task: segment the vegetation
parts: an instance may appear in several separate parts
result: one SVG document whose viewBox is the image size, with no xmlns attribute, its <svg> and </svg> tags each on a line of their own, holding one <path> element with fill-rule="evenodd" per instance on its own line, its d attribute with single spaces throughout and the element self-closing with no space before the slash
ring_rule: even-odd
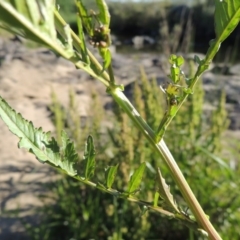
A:
<svg viewBox="0 0 240 240">
<path fill-rule="evenodd" d="M 151 212 L 147 212 L 142 208 L 102 193 L 94 189 L 88 188 L 77 181 L 61 174 L 59 180 L 43 185 L 53 194 L 39 195 L 45 206 L 35 210 L 40 215 L 41 223 L 37 228 L 26 224 L 31 239 L 82 239 L 86 238 L 109 239 L 192 239 L 200 238 L 183 224 L 174 223 L 167 218 L 161 217 Z M 227 148 L 226 143 L 222 144 L 223 135 L 228 123 L 225 107 L 225 98 L 223 93 L 214 111 L 208 114 L 203 108 L 204 94 L 200 81 L 193 94 L 188 100 L 171 125 L 165 137 L 184 174 L 194 190 L 199 200 L 215 226 L 220 226 L 219 230 L 223 238 L 236 239 L 239 233 L 236 227 L 240 220 L 239 215 L 234 206 L 239 206 L 240 202 L 237 198 L 238 190 L 235 184 L 239 183 L 238 172 L 234 173 L 223 160 L 224 156 L 222 149 Z M 68 108 L 64 109 L 54 94 L 51 108 L 56 127 L 57 139 L 64 128 L 77 147 L 79 152 L 83 152 L 84 138 L 85 133 L 90 133 L 98 141 L 94 143 L 98 153 L 98 168 L 102 169 L 108 166 L 118 164 L 117 177 L 114 186 L 118 189 L 124 189 L 129 179 L 129 173 L 139 166 L 139 162 L 143 162 L 147 159 L 148 164 L 139 195 L 146 196 L 149 202 L 153 199 L 152 193 L 156 187 L 153 180 L 156 174 L 155 167 L 158 156 L 152 152 L 150 147 L 144 136 L 135 129 L 125 113 L 121 112 L 119 108 L 115 105 L 113 117 L 109 112 L 100 113 L 104 111 L 96 94 L 92 94 L 92 103 L 90 107 L 93 117 L 87 120 L 92 123 L 79 129 L 81 120 L 76 111 L 77 104 L 74 100 L 74 92 L 70 91 Z M 142 70 L 142 78 L 133 85 L 133 104 L 139 109 L 141 116 L 149 116 L 148 121 L 153 126 L 157 127 L 163 113 L 160 108 L 157 112 L 159 103 L 164 104 L 165 100 L 164 96 L 157 85 L 155 79 L 148 79 Z M 187 208 L 178 189 L 174 185 L 167 169 L 163 167 L 161 170 L 167 181 L 171 186 L 171 191 L 183 208 Z M 100 124 L 107 119 L 102 116 L 107 116 L 108 122 L 110 119 L 114 128 L 108 128 L 104 132 Z M 104 176 L 100 170 L 95 176 L 100 182 L 104 182 Z M 110 150 L 113 157 L 108 156 Z M 226 190 L 229 186 L 231 194 Z"/>
<path fill-rule="evenodd" d="M 213 23 L 214 5 L 212 1 L 207 1 L 203 4 L 196 4 L 191 7 L 186 6 L 170 5 L 168 1 L 133 2 L 129 1 L 123 2 L 125 3 L 114 1 L 107 1 L 109 7 L 109 11 L 111 15 L 111 21 L 110 25 L 112 34 L 116 35 L 121 41 L 129 43 L 131 38 L 137 35 L 146 35 L 151 37 L 157 41 L 159 40 L 162 48 L 162 37 L 161 32 L 162 26 L 162 21 L 166 21 L 169 31 L 172 32 L 180 30 L 182 32 L 180 37 L 192 35 L 193 40 L 193 44 L 192 48 L 196 51 L 204 52 L 208 46 L 209 39 L 214 38 L 214 25 Z M 76 9 L 74 2 L 70 3 L 63 0 L 56 0 L 60 7 L 60 12 L 66 21 L 66 22 L 70 24 L 75 31 L 77 31 L 76 16 Z M 97 13 L 98 11 L 94 0 L 83 0 L 83 3 L 90 9 L 94 9 Z M 190 21 L 192 25 L 191 32 L 185 31 L 183 25 Z M 232 44 L 236 38 L 234 33 L 235 37 L 230 40 Z M 178 42 L 176 39 L 175 44 Z"/>
<path fill-rule="evenodd" d="M 108 141 L 99 132 L 100 121 L 90 119 L 84 130 L 90 125 L 94 126 L 92 135 L 87 136 L 82 162 L 79 158 L 80 126 L 79 119 L 73 114 L 74 102 L 72 93 L 67 118 L 68 134 L 64 131 L 60 131 L 63 125 L 64 116 L 57 106 L 59 105 L 54 96 L 53 107 L 57 129 L 57 141 L 41 129 L 36 129 L 33 125 L 12 109 L 4 99 L 0 98 L 0 116 L 14 134 L 20 138 L 19 146 L 34 154 L 40 162 L 47 163 L 85 185 L 85 188 L 67 178 L 57 183 L 56 192 L 51 198 L 66 197 L 56 212 L 47 205 L 44 211 L 53 217 L 48 224 L 53 231 L 44 232 L 44 239 L 56 238 L 56 229 L 62 227 L 62 216 L 66 216 L 63 226 L 71 226 L 67 230 L 68 237 L 85 238 L 92 234 L 99 237 L 114 239 L 129 238 L 160 237 L 159 228 L 164 237 L 170 232 L 166 225 L 170 223 L 150 214 L 150 211 L 181 221 L 172 223 L 170 227 L 174 230 L 170 238 L 178 239 L 180 232 L 182 237 L 193 239 L 196 235 L 200 239 L 207 235 L 210 239 L 222 239 L 212 223 L 218 224 L 222 234 L 235 237 L 239 234 L 225 226 L 227 218 L 228 223 L 239 222 L 236 209 L 239 205 L 234 190 L 229 193 L 230 184 L 234 174 L 225 162 L 214 154 L 221 149 L 218 139 L 227 125 L 223 94 L 216 110 L 206 121 L 202 121 L 202 105 L 203 93 L 198 81 L 201 75 L 208 67 L 223 42 L 238 25 L 240 17 L 240 3 L 236 0 L 221 2 L 215 0 L 215 26 L 216 38 L 212 41 L 204 59 L 195 56 L 194 61 L 198 67 L 187 77 L 181 69 L 184 62 L 183 56 L 170 55 L 169 83 L 163 90 L 161 99 L 156 82 L 147 80 L 142 70 L 142 84 L 134 86 L 134 101 L 139 113 L 123 93 L 123 87 L 115 82 L 111 59 L 111 53 L 108 48 L 111 44 L 110 31 L 110 17 L 106 3 L 102 0 L 95 0 L 99 13 L 87 10 L 82 1 L 76 1 L 78 13 L 78 36 L 71 30 L 52 3 L 31 1 L 23 5 L 5 0 L 0 0 L 1 26 L 8 30 L 26 37 L 50 48 L 104 84 L 107 91 L 121 108 L 115 108 L 114 128 L 109 130 L 114 155 L 109 163 L 104 155 Z M 85 33 L 89 36 L 91 44 L 98 49 L 102 62 L 98 62 L 88 48 L 85 39 Z M 86 224 L 90 224 L 91 218 L 102 215 L 106 216 L 104 223 L 98 219 L 94 230 L 86 231 Z M 127 208 L 126 202 L 118 202 L 117 197 L 139 205 L 143 216 L 138 218 L 135 207 Z M 103 198 L 91 193 L 87 185 L 110 195 Z M 76 195 L 72 194 L 66 195 L 66 191 L 79 193 L 76 204 L 72 204 Z M 229 209 L 230 217 L 226 217 L 226 211 L 218 210 L 221 206 L 225 209 Z M 126 228 L 127 223 L 135 224 L 136 229 Z M 204 212 L 198 201 L 208 210 L 209 217 Z M 171 142 L 172 146 L 167 147 L 163 138 Z M 109 207 L 104 210 L 100 205 L 106 202 Z M 186 180 L 190 182 L 195 191 L 194 195 Z M 39 230 L 44 229 L 42 224 L 35 236 L 40 237 Z M 81 218 L 78 218 L 78 210 L 82 211 Z M 176 123 L 169 127 L 174 117 Z M 171 184 L 171 192 L 165 181 Z M 189 232 L 184 229 L 183 224 L 189 228 Z M 68 138 L 74 138 L 76 145 Z M 172 155 L 178 158 L 178 165 Z M 223 193 L 227 193 L 226 198 L 221 197 Z M 165 106 L 164 110 L 159 110 L 160 106 Z M 98 157 L 104 161 L 95 161 Z M 180 107 L 184 114 L 181 117 Z M 101 150 L 99 155 L 96 146 Z M 94 144 L 93 135 L 97 139 Z M 208 128 L 206 122 L 211 122 Z M 114 221 L 109 220 L 112 216 Z"/>
</svg>

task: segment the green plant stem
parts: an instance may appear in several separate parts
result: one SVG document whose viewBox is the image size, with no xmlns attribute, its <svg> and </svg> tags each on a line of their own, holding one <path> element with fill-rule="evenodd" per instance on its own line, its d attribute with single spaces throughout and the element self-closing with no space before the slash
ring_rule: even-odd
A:
<svg viewBox="0 0 240 240">
<path fill-rule="evenodd" d="M 211 223 L 201 207 L 192 191 L 184 177 L 182 173 L 174 159 L 171 153 L 163 140 L 158 143 L 155 142 L 155 133 L 141 117 L 140 115 L 129 101 L 121 90 L 117 87 L 109 90 L 114 99 L 119 105 L 128 115 L 132 120 L 138 128 L 147 138 L 153 147 L 165 161 L 171 173 L 183 196 L 188 205 L 200 226 L 209 234 L 210 239 L 215 240 L 221 240 L 221 238 Z"/>
<path fill-rule="evenodd" d="M 108 71 L 109 75 L 111 84 L 115 84 L 114 72 L 113 71 L 112 64 L 110 64 L 108 68 Z"/>
<path fill-rule="evenodd" d="M 210 47 L 208 52 L 205 58 L 200 65 L 199 65 L 197 70 L 188 88 L 190 91 L 187 92 L 193 92 L 195 86 L 203 72 L 207 69 L 217 52 L 219 47 L 220 42 L 219 40 L 211 47 Z M 179 110 L 182 106 L 185 101 L 191 93 L 184 92 L 180 102 L 179 102 L 175 111 L 174 114 L 170 114 L 168 109 L 166 112 L 157 130 L 156 138 L 156 142 L 159 142 L 163 136 L 167 128 L 173 119 L 176 115 Z"/>
<path fill-rule="evenodd" d="M 102 68 L 99 62 L 94 58 L 92 54 L 88 51 L 88 53 L 92 61 L 96 67 L 99 71 L 99 72 L 93 71 L 90 66 L 88 66 L 83 62 L 78 59 L 71 54 L 53 39 L 43 34 L 37 29 L 25 18 L 20 15 L 16 14 L 16 10 L 9 4 L 6 2 L 1 2 L 1 7 L 2 7 L 20 23 L 25 26 L 26 29 L 34 35 L 43 43 L 54 51 L 61 55 L 64 58 L 70 61 L 78 68 L 84 69 L 84 71 L 85 71 L 95 78 L 102 82 L 104 85 L 108 86 L 109 84 L 109 77 L 107 73 L 103 73 L 103 77 L 99 74 Z M 60 34 L 65 38 L 66 36 L 64 30 L 64 28 L 67 24 L 62 18 L 56 9 L 54 12 L 55 15 L 55 19 L 56 27 Z M 79 39 L 75 33 L 71 30 L 71 35 L 73 38 L 74 47 L 75 47 L 80 50 L 78 46 L 81 46 Z"/>
<path fill-rule="evenodd" d="M 171 173 L 183 196 L 188 205 L 200 226 L 209 234 L 210 239 L 215 240 L 221 240 L 221 238 L 217 232 L 214 228 L 198 202 L 173 157 L 168 148 L 163 140 L 157 143 L 156 142 L 156 137 L 154 132 L 143 119 L 127 98 L 119 87 L 110 84 L 110 78 L 106 71 L 103 72 L 103 77 L 97 76 L 95 72 L 92 71 L 90 74 L 98 79 L 105 85 L 109 92 L 120 107 L 122 107 L 138 128 L 147 138 L 150 142 L 153 147 L 165 161 Z M 55 9 L 54 14 L 59 24 L 56 24 L 56 28 L 60 34 L 65 35 L 61 30 L 66 24 L 66 23 Z M 202 73 L 206 68 L 202 68 L 204 63 L 200 65 L 191 83 L 190 88 L 193 88 Z M 88 50 L 88 55 L 91 61 L 91 64 L 100 72 L 102 68 L 101 64 L 97 60 Z M 76 49 L 80 50 L 81 44 L 77 35 L 71 30 L 71 35 L 73 39 L 73 44 Z M 189 94 L 186 92 L 182 100 L 179 104 L 176 112 L 177 112 Z M 85 70 L 83 62 L 81 68 Z M 174 116 L 171 116 L 168 125 L 170 122 Z M 79 66 L 75 63 L 74 63 L 77 67 Z"/>
<path fill-rule="evenodd" d="M 167 109 L 166 112 L 165 112 L 163 117 L 156 132 L 155 142 L 158 143 L 163 137 L 166 130 L 168 126 L 171 121 L 171 120 L 170 116 L 171 117 L 169 113 L 169 109 Z M 172 117 L 174 117 L 173 115 Z"/>
<path fill-rule="evenodd" d="M 87 48 L 87 53 L 90 60 L 92 64 L 92 65 L 96 70 L 98 75 L 102 72 L 102 79 L 102 80 L 99 79 L 104 85 L 108 87 L 110 79 L 110 78 L 106 71 L 102 71 L 102 66 L 99 62 L 89 50 Z M 64 31 L 63 30 L 64 26 L 68 25 L 67 24 L 56 9 L 54 11 L 55 22 L 56 28 L 60 35 L 64 37 L 65 35 Z M 73 41 L 73 45 L 80 54 L 84 49 L 83 49 L 82 44 L 78 36 L 71 30 L 71 36 Z M 76 65 L 75 62 L 74 64 Z M 96 76 L 96 73 L 95 74 Z"/>
<path fill-rule="evenodd" d="M 170 218 L 174 218 L 179 220 L 183 220 L 185 224 L 189 226 L 196 231 L 200 230 L 196 227 L 196 222 L 191 220 L 188 218 L 184 217 L 184 216 L 179 214 L 175 214 L 164 209 L 158 206 L 154 206 L 152 202 L 149 202 L 143 201 L 137 198 L 132 195 L 127 195 L 126 193 L 117 191 L 117 190 L 110 188 L 105 188 L 107 187 L 100 185 L 102 184 L 97 184 L 89 180 L 82 178 L 78 176 L 72 176 L 72 177 L 81 182 L 87 185 L 100 190 L 103 192 L 107 193 L 119 198 L 125 199 L 131 202 L 147 207 L 147 209 L 157 213 L 161 214 Z M 54 167 L 61 172 L 64 173 L 62 170 L 53 166 Z"/>
<path fill-rule="evenodd" d="M 73 177 L 79 181 L 83 182 L 83 183 L 92 187 L 97 188 L 106 193 L 108 193 L 114 196 L 121 197 L 119 198 L 127 199 L 128 201 L 136 203 L 147 207 L 147 208 L 152 210 L 169 217 L 173 218 L 177 218 L 181 219 L 181 218 L 171 212 L 168 211 L 162 208 L 157 206 L 153 206 L 152 203 L 143 201 L 136 198 L 131 195 L 128 196 L 124 193 L 122 193 L 114 189 L 110 188 L 101 187 L 101 185 L 99 185 L 89 180 L 85 180 L 79 177 Z"/>
</svg>

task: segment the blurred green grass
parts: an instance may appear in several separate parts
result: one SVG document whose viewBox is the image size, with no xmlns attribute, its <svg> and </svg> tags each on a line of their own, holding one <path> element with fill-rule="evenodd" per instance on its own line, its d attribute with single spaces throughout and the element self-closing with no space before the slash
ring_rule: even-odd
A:
<svg viewBox="0 0 240 240">
<path fill-rule="evenodd" d="M 203 107 L 204 92 L 200 81 L 194 93 L 182 108 L 166 133 L 165 139 L 176 160 L 206 213 L 219 232 L 223 239 L 238 239 L 240 232 L 238 226 L 240 222 L 239 207 L 240 203 L 239 194 L 239 168 L 231 169 L 227 167 L 232 159 L 237 159 L 236 152 L 224 138 L 224 133 L 228 126 L 227 113 L 225 107 L 225 94 L 222 94 L 215 109 L 210 113 L 206 113 Z M 34 227 L 26 223 L 27 230 L 32 240 L 38 240 L 59 239 L 63 240 L 74 239 L 167 239 L 171 240 L 194 239 L 203 239 L 179 222 L 151 212 L 142 215 L 142 211 L 138 206 L 102 193 L 98 190 L 92 189 L 62 174 L 60 180 L 44 185 L 52 193 L 40 196 L 44 205 L 35 211 L 41 216 L 39 225 Z M 92 112 L 87 120 L 82 122 L 76 111 L 75 92 L 71 91 L 69 95 L 69 104 L 68 108 L 63 108 L 56 95 L 52 95 L 53 99 L 51 109 L 58 137 L 63 127 L 75 142 L 80 154 L 83 152 L 85 138 L 89 133 L 94 137 L 97 153 L 97 167 L 95 181 L 104 181 L 104 168 L 108 165 L 120 164 L 116 180 L 113 187 L 121 191 L 125 189 L 131 171 L 139 166 L 140 162 L 146 161 L 148 166 L 143 178 L 141 189 L 137 194 L 140 198 L 152 202 L 156 187 L 155 183 L 156 167 L 160 166 L 163 175 L 170 186 L 175 199 L 185 212 L 190 213 L 185 204 L 178 189 L 175 185 L 166 166 L 162 163 L 160 164 L 158 156 L 152 151 L 148 143 L 142 134 L 138 132 L 126 114 L 121 111 L 118 106 L 114 105 L 114 115 L 110 114 L 104 110 L 96 92 L 92 93 L 92 102 L 88 109 Z M 132 85 L 133 90 L 132 101 L 140 113 L 155 130 L 164 112 L 165 99 L 154 78 L 149 80 L 142 69 L 141 80 Z M 110 121 L 113 127 L 103 131 L 102 121 Z M 224 153 L 226 149 L 230 154 L 226 159 Z"/>
<path fill-rule="evenodd" d="M 209 39 L 214 38 L 213 13 L 214 12 L 213 3 L 209 2 L 202 4 L 198 4 L 191 8 L 182 4 L 170 5 L 168 1 L 150 2 L 116 2 L 108 1 L 109 8 L 111 16 L 111 32 L 121 40 L 126 41 L 137 35 L 147 35 L 159 40 L 159 24 L 163 17 L 163 13 L 167 16 L 167 20 L 170 30 L 182 20 L 187 21 L 188 16 L 191 12 L 194 32 L 194 39 L 193 41 L 197 48 L 205 50 L 207 48 Z M 56 0 L 60 7 L 60 12 L 71 26 L 77 31 L 76 20 L 76 10 L 73 2 L 72 4 L 63 0 Z M 93 0 L 89 1 L 84 0 L 85 5 L 95 10 L 95 5 Z"/>
</svg>

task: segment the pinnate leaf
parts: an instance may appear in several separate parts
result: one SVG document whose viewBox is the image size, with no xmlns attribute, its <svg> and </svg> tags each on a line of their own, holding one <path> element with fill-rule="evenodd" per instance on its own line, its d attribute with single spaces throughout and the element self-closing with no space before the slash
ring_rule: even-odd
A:
<svg viewBox="0 0 240 240">
<path fill-rule="evenodd" d="M 170 187 L 166 184 L 165 180 L 162 176 L 160 170 L 161 169 L 158 169 L 157 174 L 158 191 L 159 193 L 161 198 L 166 202 L 168 206 L 172 208 L 177 212 L 179 212 L 178 206 L 176 204 L 170 191 Z"/>
<path fill-rule="evenodd" d="M 55 139 L 50 137 L 50 132 L 43 132 L 41 128 L 35 128 L 32 123 L 24 119 L 21 115 L 11 108 L 8 104 L 4 99 L 0 97 L 0 116 L 6 124 L 11 132 L 21 139 L 18 144 L 19 148 L 24 148 L 35 155 L 37 159 L 41 162 L 46 162 L 58 168 L 60 168 L 72 176 L 77 175 L 77 164 L 79 159 L 74 147 L 73 143 L 69 140 L 65 132 L 62 132 L 62 147 L 60 148 L 57 143 Z"/>
<path fill-rule="evenodd" d="M 54 10 L 55 8 L 54 1 L 34 0 L 19 0 L 15 1 L 5 0 L 0 0 L 0 26 L 5 28 L 9 31 L 27 38 L 41 43 L 46 44 L 44 41 L 40 41 L 45 37 L 47 37 L 51 39 L 56 40 L 56 32 L 54 24 Z"/>
<path fill-rule="evenodd" d="M 142 178 L 145 170 L 146 164 L 144 161 L 132 175 L 128 184 L 127 191 L 127 193 L 132 194 L 134 194 L 135 191 L 138 190 L 141 183 Z"/>
</svg>

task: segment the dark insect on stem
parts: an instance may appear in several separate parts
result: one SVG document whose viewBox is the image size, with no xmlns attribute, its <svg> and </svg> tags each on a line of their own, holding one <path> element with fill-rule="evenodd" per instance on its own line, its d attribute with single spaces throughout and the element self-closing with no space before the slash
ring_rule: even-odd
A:
<svg viewBox="0 0 240 240">
<path fill-rule="evenodd" d="M 171 106 L 179 104 L 178 103 L 178 102 L 176 98 L 177 97 L 172 97 L 169 102 Z"/>
</svg>

